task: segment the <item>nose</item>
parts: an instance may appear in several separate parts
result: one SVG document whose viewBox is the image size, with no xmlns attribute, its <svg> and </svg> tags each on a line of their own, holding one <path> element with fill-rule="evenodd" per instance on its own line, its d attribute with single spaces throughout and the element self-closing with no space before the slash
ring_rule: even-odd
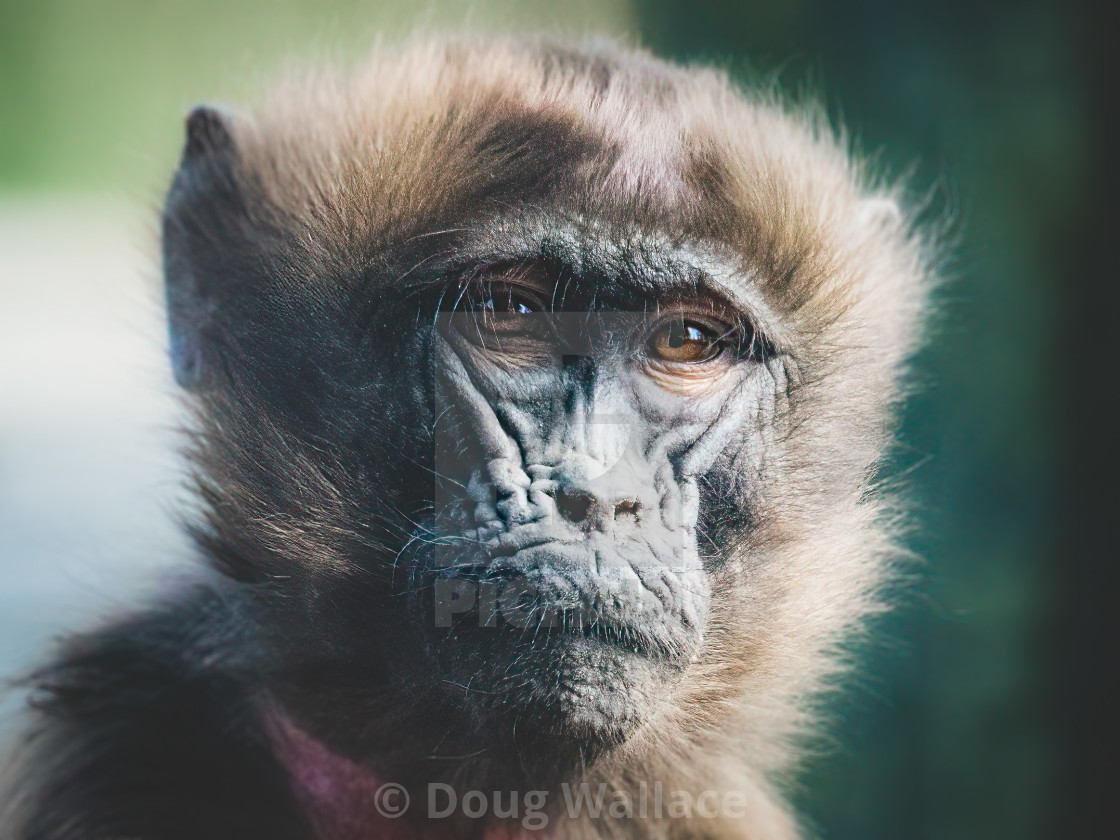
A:
<svg viewBox="0 0 1120 840">
<path fill-rule="evenodd" d="M 567 488 L 558 491 L 556 497 L 557 510 L 565 519 L 574 524 L 592 523 L 597 520 L 610 520 L 616 522 L 628 520 L 636 521 L 642 506 L 640 500 L 635 497 L 627 497 L 615 499 L 602 499 L 598 495 L 584 490 Z"/>
<path fill-rule="evenodd" d="M 597 502 L 595 496 L 588 492 L 579 489 L 568 488 L 557 491 L 556 503 L 559 513 L 571 522 L 577 524 L 584 522 L 590 515 Z"/>
<path fill-rule="evenodd" d="M 613 523 L 637 522 L 643 507 L 638 486 L 628 486 L 634 483 L 630 480 L 624 480 L 624 471 L 611 470 L 595 478 L 589 478 L 586 470 L 568 464 L 561 471 L 555 496 L 555 500 L 558 513 L 572 524 L 584 526 L 608 526 Z"/>
</svg>

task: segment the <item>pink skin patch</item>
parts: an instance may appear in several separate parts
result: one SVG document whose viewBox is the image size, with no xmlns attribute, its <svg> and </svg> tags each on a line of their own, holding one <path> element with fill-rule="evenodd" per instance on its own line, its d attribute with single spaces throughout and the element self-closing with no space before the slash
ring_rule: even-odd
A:
<svg viewBox="0 0 1120 840">
<path fill-rule="evenodd" d="M 399 812 L 401 792 L 370 769 L 332 751 L 324 744 L 299 727 L 281 711 L 267 714 L 267 728 L 276 758 L 287 771 L 298 799 L 309 817 L 315 840 L 451 840 L 446 832 L 439 829 L 437 823 L 429 823 L 427 827 L 403 816 L 385 816 Z M 499 824 L 486 828 L 479 840 L 547 840 L 544 833 L 524 830 L 516 825 Z M 413 807 L 423 809 L 425 803 L 412 803 Z"/>
</svg>

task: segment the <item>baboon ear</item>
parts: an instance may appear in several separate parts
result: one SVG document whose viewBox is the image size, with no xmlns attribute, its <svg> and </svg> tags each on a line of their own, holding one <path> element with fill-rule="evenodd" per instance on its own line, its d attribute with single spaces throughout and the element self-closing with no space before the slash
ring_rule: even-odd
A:
<svg viewBox="0 0 1120 840">
<path fill-rule="evenodd" d="M 221 332 L 218 319 L 223 288 L 231 282 L 230 267 L 237 263 L 237 252 L 244 247 L 235 232 L 243 227 L 244 201 L 235 176 L 237 157 L 234 115 L 222 109 L 199 105 L 186 116 L 186 135 L 180 163 L 165 202 L 162 230 L 163 266 L 172 369 L 176 380 L 182 387 L 196 391 L 212 379 L 217 364 Z"/>
<path fill-rule="evenodd" d="M 185 121 L 186 135 L 183 157 L 184 162 L 202 155 L 219 155 L 232 153 L 234 144 L 231 126 L 233 117 L 223 109 L 212 106 L 197 106 L 188 113 Z"/>
</svg>

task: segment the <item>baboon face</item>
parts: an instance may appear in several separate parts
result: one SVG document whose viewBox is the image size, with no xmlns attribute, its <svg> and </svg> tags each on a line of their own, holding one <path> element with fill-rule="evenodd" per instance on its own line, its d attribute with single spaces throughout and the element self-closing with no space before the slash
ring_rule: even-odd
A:
<svg viewBox="0 0 1120 840">
<path fill-rule="evenodd" d="M 776 363 L 750 311 L 728 299 L 688 252 L 606 240 L 585 229 L 518 237 L 534 247 L 511 264 L 485 262 L 440 291 L 441 308 L 428 338 L 435 399 L 436 548 L 414 567 L 420 622 L 434 652 L 436 671 L 500 702 L 487 704 L 492 714 L 532 716 L 554 733 L 576 734 L 593 745 L 622 739 L 701 650 L 712 596 L 706 566 L 719 558 L 702 556 L 697 543 L 703 504 L 700 484 L 727 485 L 708 476 L 735 445 L 773 382 L 767 366 Z"/>
<path fill-rule="evenodd" d="M 583 54 L 504 46 L 483 57 L 461 47 L 400 59 L 407 73 L 378 64 L 341 99 L 237 118 L 200 108 L 189 120 L 187 147 L 165 213 L 164 252 L 175 371 L 193 397 L 198 423 L 193 454 L 205 510 L 198 541 L 221 570 L 255 586 L 254 623 L 270 644 L 283 702 L 327 737 L 352 745 L 388 713 L 428 753 L 508 746 L 542 764 L 584 761 L 621 742 L 667 708 L 743 694 L 756 673 L 794 690 L 793 674 L 867 608 L 880 538 L 866 507 L 867 480 L 884 444 L 895 371 L 910 345 L 904 331 L 918 304 L 914 249 L 894 215 L 867 197 L 845 152 L 775 106 L 747 102 L 718 75 L 675 69 L 638 54 Z"/>
</svg>

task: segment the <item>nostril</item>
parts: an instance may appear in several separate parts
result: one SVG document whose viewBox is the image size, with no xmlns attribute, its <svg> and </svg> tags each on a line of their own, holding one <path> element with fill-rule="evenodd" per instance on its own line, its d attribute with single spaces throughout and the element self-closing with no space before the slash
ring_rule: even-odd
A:
<svg viewBox="0 0 1120 840">
<path fill-rule="evenodd" d="M 557 509 L 569 521 L 578 523 L 584 521 L 590 513 L 595 501 L 592 495 L 582 491 L 560 490 L 556 496 Z"/>
<path fill-rule="evenodd" d="M 641 506 L 640 502 L 635 499 L 625 499 L 616 503 L 614 509 L 614 518 L 616 521 L 623 518 L 631 518 L 636 519 Z"/>
</svg>

